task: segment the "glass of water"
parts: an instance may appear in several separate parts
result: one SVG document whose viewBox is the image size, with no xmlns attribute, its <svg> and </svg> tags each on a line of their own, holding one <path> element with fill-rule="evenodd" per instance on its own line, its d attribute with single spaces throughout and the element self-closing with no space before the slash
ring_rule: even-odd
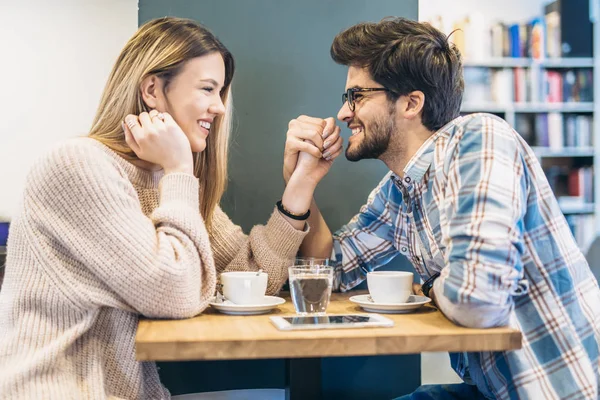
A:
<svg viewBox="0 0 600 400">
<path fill-rule="evenodd" d="M 306 257 L 296 259 L 293 266 L 289 267 L 289 277 L 291 298 L 298 315 L 324 315 L 329 303 L 332 290 L 333 278 L 333 268 L 329 263 L 329 259 Z"/>
</svg>

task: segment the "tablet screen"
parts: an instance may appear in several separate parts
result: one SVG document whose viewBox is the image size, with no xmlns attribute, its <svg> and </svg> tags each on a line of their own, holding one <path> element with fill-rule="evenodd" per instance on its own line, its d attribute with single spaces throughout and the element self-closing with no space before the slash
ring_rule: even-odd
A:
<svg viewBox="0 0 600 400">
<path fill-rule="evenodd" d="M 280 330 L 294 330 L 317 329 L 354 328 L 379 327 L 390 327 L 394 326 L 394 321 L 390 319 L 377 314 L 343 314 L 340 315 L 304 316 L 275 316 L 269 317 L 272 323 Z"/>
<path fill-rule="evenodd" d="M 328 316 L 308 316 L 286 317 L 281 318 L 288 322 L 293 326 L 300 325 L 328 325 L 360 323 L 364 323 L 372 321 L 372 318 L 370 316 L 362 315 L 332 315 Z"/>
</svg>

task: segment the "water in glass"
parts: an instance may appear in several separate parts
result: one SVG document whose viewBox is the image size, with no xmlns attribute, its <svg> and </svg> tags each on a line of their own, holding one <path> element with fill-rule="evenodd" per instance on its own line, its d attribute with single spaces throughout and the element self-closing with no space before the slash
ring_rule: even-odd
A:
<svg viewBox="0 0 600 400">
<path fill-rule="evenodd" d="M 291 297 L 297 313 L 301 315 L 316 314 L 325 314 L 329 302 L 332 289 L 333 277 L 333 271 L 332 267 L 314 265 L 310 266 L 298 266 L 290 267 L 290 287 Z"/>
</svg>

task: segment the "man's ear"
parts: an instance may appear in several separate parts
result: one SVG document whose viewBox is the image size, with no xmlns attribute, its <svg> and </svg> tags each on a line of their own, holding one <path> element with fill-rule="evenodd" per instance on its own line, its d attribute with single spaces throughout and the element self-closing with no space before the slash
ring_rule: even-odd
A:
<svg viewBox="0 0 600 400">
<path fill-rule="evenodd" d="M 404 115 L 405 118 L 412 119 L 420 115 L 424 107 L 425 97 L 424 93 L 420 91 L 413 91 L 404 96 L 405 100 L 405 104 Z"/>
<path fill-rule="evenodd" d="M 150 75 L 143 80 L 140 86 L 143 102 L 151 109 L 158 109 L 161 102 L 161 97 L 162 83 L 158 77 L 154 75 Z"/>
</svg>

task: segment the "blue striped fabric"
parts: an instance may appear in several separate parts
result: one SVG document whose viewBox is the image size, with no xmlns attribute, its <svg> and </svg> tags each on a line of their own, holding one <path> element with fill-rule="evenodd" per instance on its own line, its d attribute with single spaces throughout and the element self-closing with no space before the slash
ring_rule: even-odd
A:
<svg viewBox="0 0 600 400">
<path fill-rule="evenodd" d="M 523 332 L 523 348 L 515 351 L 451 354 L 452 366 L 465 381 L 474 383 L 486 397 L 502 399 L 598 399 L 600 380 L 600 288 L 573 237 L 538 161 L 530 147 L 504 120 L 490 114 L 472 114 L 452 121 L 429 138 L 406 166 L 402 177 L 389 172 L 373 191 L 359 213 L 334 235 L 335 287 L 343 292 L 352 288 L 366 279 L 366 273 L 386 264 L 399 253 L 408 257 L 423 280 L 437 272 L 441 273 L 433 288 L 440 311 L 457 324 L 473 327 L 511 326 Z"/>
</svg>

